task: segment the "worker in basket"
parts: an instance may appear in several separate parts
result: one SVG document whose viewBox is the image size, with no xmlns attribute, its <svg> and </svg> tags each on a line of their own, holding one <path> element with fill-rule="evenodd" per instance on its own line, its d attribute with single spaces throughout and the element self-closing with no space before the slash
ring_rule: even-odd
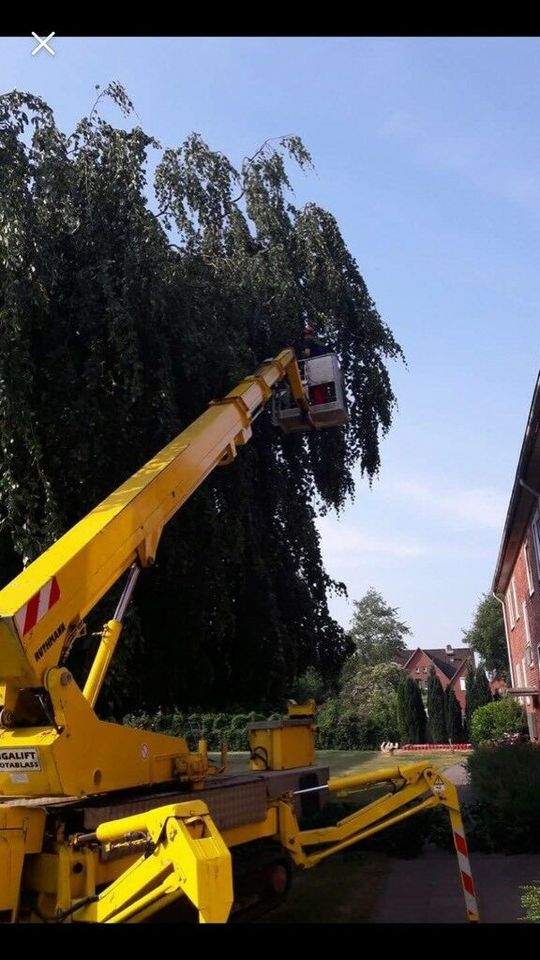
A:
<svg viewBox="0 0 540 960">
<path fill-rule="evenodd" d="M 330 352 L 329 348 L 316 337 L 314 329 L 311 325 L 306 325 L 303 331 L 300 351 L 301 357 L 307 360 L 316 357 L 324 355 Z M 327 389 L 325 384 L 317 384 L 310 387 L 310 402 L 315 405 L 322 404 L 327 402 Z"/>
</svg>

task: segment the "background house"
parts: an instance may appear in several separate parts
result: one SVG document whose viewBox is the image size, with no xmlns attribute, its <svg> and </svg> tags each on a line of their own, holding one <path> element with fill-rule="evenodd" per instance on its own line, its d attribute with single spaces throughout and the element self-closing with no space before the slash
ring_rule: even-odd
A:
<svg viewBox="0 0 540 960">
<path fill-rule="evenodd" d="M 474 653 L 469 647 L 455 648 L 448 645 L 444 648 L 407 650 L 395 658 L 397 663 L 403 667 L 409 676 L 419 683 L 424 701 L 427 696 L 427 686 L 430 670 L 433 666 L 444 690 L 450 686 L 454 692 L 464 714 L 465 708 L 465 678 L 469 661 L 474 664 Z"/>
<path fill-rule="evenodd" d="M 511 685 L 507 694 L 518 698 L 526 708 L 531 739 L 538 740 L 540 736 L 539 679 L 540 635 L 540 416 L 540 375 L 536 383 L 511 495 L 493 582 L 493 591 L 503 604 L 506 634 L 511 675 Z"/>
</svg>

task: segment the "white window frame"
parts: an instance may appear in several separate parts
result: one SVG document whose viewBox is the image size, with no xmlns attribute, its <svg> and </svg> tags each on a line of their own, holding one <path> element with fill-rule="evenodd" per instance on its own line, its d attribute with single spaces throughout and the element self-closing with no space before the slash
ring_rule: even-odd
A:
<svg viewBox="0 0 540 960">
<path fill-rule="evenodd" d="M 538 576 L 540 580 L 540 512 L 537 510 L 533 518 L 531 525 L 532 534 L 536 557 L 536 561 Z"/>
<path fill-rule="evenodd" d="M 511 588 L 513 600 L 515 614 L 515 618 L 516 622 L 520 619 L 519 612 L 519 608 L 515 583 L 515 576 L 512 576 L 511 583 Z"/>
<path fill-rule="evenodd" d="M 463 675 L 459 678 L 460 680 L 460 690 L 462 691 L 466 691 L 466 679 Z"/>
<path fill-rule="evenodd" d="M 512 602 L 511 598 L 510 591 L 508 591 L 506 599 L 506 604 L 509 622 L 511 631 L 515 625 L 515 621 L 513 613 Z"/>
<path fill-rule="evenodd" d="M 513 629 L 516 621 L 514 599 L 514 591 L 511 589 L 514 583 L 513 578 L 507 590 L 506 599 L 506 604 L 510 626 L 511 629 Z"/>
<path fill-rule="evenodd" d="M 502 602 L 502 608 L 506 642 L 509 661 L 510 673 L 510 681 L 511 685 L 515 685 L 515 667 L 512 659 L 510 645 L 510 631 L 508 614 L 505 601 Z M 540 667 L 540 651 L 539 653 L 539 669 Z"/>
<path fill-rule="evenodd" d="M 522 659 L 522 665 L 524 681 L 524 687 L 528 687 L 529 685 L 527 681 L 526 666 L 526 659 L 524 656 Z M 526 696 L 522 699 L 522 703 L 527 704 L 525 705 L 530 705 L 530 696 Z"/>
<path fill-rule="evenodd" d="M 526 660 L 529 667 L 533 667 L 533 661 L 531 641 L 530 626 L 526 601 L 522 600 L 522 611 L 524 623 L 526 639 Z"/>
<path fill-rule="evenodd" d="M 530 559 L 530 555 L 529 544 L 526 540 L 524 546 L 525 562 L 529 592 L 531 596 L 534 592 L 534 582 L 531 564 Z"/>
<path fill-rule="evenodd" d="M 525 671 L 522 678 L 522 663 L 517 661 L 516 665 L 517 685 L 518 689 L 522 689 L 526 686 L 525 677 Z M 520 704 L 524 705 L 524 697 L 520 696 L 518 699 Z M 523 667 L 524 665 L 524 659 L 523 661 Z"/>
</svg>

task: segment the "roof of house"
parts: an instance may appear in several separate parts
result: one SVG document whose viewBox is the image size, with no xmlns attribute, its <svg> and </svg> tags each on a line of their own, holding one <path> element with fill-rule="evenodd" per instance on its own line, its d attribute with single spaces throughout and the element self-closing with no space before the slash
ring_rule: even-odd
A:
<svg viewBox="0 0 540 960">
<path fill-rule="evenodd" d="M 531 404 L 506 518 L 492 588 L 494 593 L 501 595 L 505 593 L 530 520 L 531 514 L 537 504 L 540 491 L 540 373 L 536 382 Z M 525 489 L 524 483 L 531 489 Z"/>
<path fill-rule="evenodd" d="M 394 661 L 403 667 L 408 661 L 416 650 L 410 651 L 412 650 L 406 650 L 402 651 L 394 653 Z"/>
<path fill-rule="evenodd" d="M 413 650 L 402 651 L 404 652 L 395 658 L 400 665 L 405 666 L 419 650 L 428 656 L 432 661 L 445 675 L 450 680 L 464 663 L 473 657 L 473 651 L 467 647 L 453 648 L 451 655 L 446 648 L 434 648 L 430 649 L 422 648 L 417 648 Z"/>
</svg>

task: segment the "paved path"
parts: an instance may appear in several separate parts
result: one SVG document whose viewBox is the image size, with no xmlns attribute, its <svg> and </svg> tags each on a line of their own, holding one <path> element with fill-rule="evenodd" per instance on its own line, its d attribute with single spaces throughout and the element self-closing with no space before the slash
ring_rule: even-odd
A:
<svg viewBox="0 0 540 960">
<path fill-rule="evenodd" d="M 372 917 L 373 923 L 467 923 L 456 857 L 452 854 L 428 847 L 421 856 L 413 860 L 394 860 Z M 517 855 L 511 856 L 479 854 L 472 854 L 470 859 L 478 897 L 481 921 L 493 923 L 522 923 L 523 911 L 520 902 L 520 885 L 540 881 L 540 855 Z"/>
<path fill-rule="evenodd" d="M 376 923 L 467 923 L 456 856 L 428 846 L 419 858 L 411 860 L 391 860 L 391 868 L 371 919 Z M 540 881 L 540 855 L 490 855 L 477 853 L 469 855 L 478 898 L 481 921 L 491 923 L 513 923 L 524 922 L 520 898 L 522 885 Z M 461 762 L 444 770 L 444 775 L 457 785 L 461 800 L 468 801 L 472 800 L 472 790 L 468 784 L 466 771 Z"/>
</svg>

